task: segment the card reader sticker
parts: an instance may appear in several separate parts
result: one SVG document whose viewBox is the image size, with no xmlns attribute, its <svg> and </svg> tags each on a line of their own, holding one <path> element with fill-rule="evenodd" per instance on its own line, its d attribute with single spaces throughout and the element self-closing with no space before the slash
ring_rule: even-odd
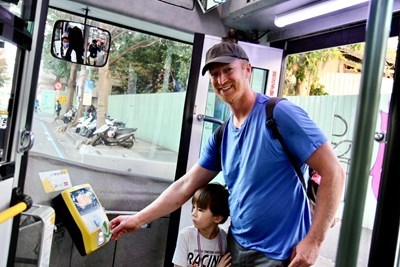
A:
<svg viewBox="0 0 400 267">
<path fill-rule="evenodd" d="M 86 214 L 99 208 L 100 206 L 98 200 L 92 191 L 88 188 L 83 188 L 70 192 L 70 196 L 76 207 L 79 213 L 82 215 Z"/>
<path fill-rule="evenodd" d="M 42 182 L 42 185 L 46 193 L 51 193 L 57 191 L 63 190 L 71 187 L 72 186 L 70 178 L 67 169 L 59 169 L 61 170 L 57 170 L 45 172 L 41 172 L 40 171 L 39 176 Z"/>
</svg>

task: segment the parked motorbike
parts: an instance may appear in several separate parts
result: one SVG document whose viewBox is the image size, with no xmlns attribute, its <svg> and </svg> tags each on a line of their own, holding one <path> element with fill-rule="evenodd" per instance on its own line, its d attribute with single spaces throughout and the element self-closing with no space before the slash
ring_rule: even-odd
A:
<svg viewBox="0 0 400 267">
<path fill-rule="evenodd" d="M 95 130 L 96 130 L 97 120 L 92 120 L 88 125 L 84 125 L 81 127 L 80 128 L 79 134 L 82 136 L 89 138 L 91 138 L 92 137 Z"/>
<path fill-rule="evenodd" d="M 66 112 L 63 116 L 63 122 L 66 124 L 70 123 L 72 121 L 76 114 L 77 110 L 75 107 L 72 107 L 72 108 L 67 111 L 69 112 Z"/>
<path fill-rule="evenodd" d="M 92 116 L 90 116 L 86 118 L 84 117 L 79 118 L 78 123 L 76 126 L 75 132 L 80 134 L 83 131 L 88 128 L 88 127 L 93 121 L 97 122 L 96 121 Z"/>
<path fill-rule="evenodd" d="M 136 140 L 134 134 L 138 128 L 119 128 L 113 125 L 104 124 L 104 125 L 94 131 L 92 141 L 91 143 L 93 147 L 101 144 L 112 146 L 118 145 L 127 148 L 131 148 Z"/>
</svg>

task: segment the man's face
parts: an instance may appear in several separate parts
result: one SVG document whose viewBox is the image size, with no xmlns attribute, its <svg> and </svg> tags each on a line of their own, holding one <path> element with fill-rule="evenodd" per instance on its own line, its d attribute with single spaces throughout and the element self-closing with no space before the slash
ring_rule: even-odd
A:
<svg viewBox="0 0 400 267">
<path fill-rule="evenodd" d="M 69 45 L 69 40 L 65 38 L 63 40 L 63 45 L 66 49 Z"/>
<path fill-rule="evenodd" d="M 211 65 L 209 71 L 210 76 L 213 88 L 216 94 L 224 101 L 229 104 L 232 104 L 240 98 L 248 88 L 249 84 L 248 82 L 251 72 L 251 66 L 247 61 L 238 59 L 233 62 L 228 64 L 224 63 L 216 63 Z"/>
</svg>

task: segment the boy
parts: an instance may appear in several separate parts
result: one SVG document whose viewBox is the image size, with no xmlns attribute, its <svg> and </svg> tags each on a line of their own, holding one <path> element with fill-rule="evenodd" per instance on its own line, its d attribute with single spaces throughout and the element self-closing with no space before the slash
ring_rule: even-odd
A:
<svg viewBox="0 0 400 267">
<path fill-rule="evenodd" d="M 230 266 L 230 253 L 225 254 L 227 246 L 226 237 L 226 232 L 218 226 L 226 221 L 229 215 L 228 199 L 229 193 L 221 184 L 211 183 L 198 189 L 194 194 L 192 200 L 192 218 L 194 226 L 190 226 L 182 229 L 178 237 L 177 244 L 173 259 L 174 267 L 199 266 L 207 266 L 211 267 L 216 266 L 221 267 L 226 266 Z"/>
</svg>

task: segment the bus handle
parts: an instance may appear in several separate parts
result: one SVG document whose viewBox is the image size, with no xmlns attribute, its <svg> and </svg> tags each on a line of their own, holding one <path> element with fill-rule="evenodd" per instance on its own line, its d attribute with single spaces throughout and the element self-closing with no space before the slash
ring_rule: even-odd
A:
<svg viewBox="0 0 400 267">
<path fill-rule="evenodd" d="M 198 114 L 197 116 L 197 120 L 199 121 L 203 121 L 213 123 L 220 125 L 221 125 L 225 122 L 221 120 L 213 117 L 202 114 Z"/>
<path fill-rule="evenodd" d="M 32 199 L 30 196 L 22 194 L 20 189 L 16 187 L 13 193 L 14 195 L 17 199 L 17 201 L 21 201 L 4 211 L 0 213 L 0 224 L 7 220 L 16 216 L 28 209 L 32 206 Z"/>
</svg>

